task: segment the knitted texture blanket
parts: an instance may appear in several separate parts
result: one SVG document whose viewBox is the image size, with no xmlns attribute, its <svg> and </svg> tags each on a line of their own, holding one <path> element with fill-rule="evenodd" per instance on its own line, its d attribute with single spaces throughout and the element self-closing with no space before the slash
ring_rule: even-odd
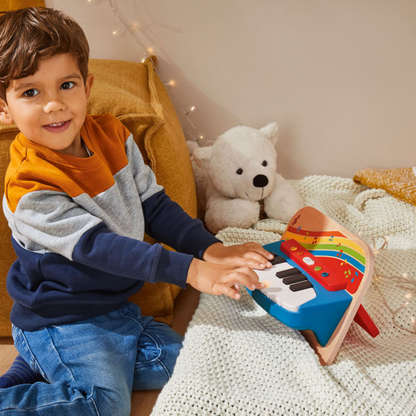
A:
<svg viewBox="0 0 416 416">
<path fill-rule="evenodd" d="M 296 415 L 375 415 L 416 415 L 416 207 L 393 197 L 385 191 L 355 184 L 351 179 L 322 176 L 313 176 L 292 182 L 304 198 L 306 205 L 313 206 L 365 240 L 375 251 L 376 272 L 363 304 L 380 331 L 380 336 L 372 338 L 354 322 L 350 328 L 332 366 L 321 367 L 318 358 L 299 332 L 286 326 L 262 310 L 242 288 L 240 300 L 202 294 L 200 303 L 186 333 L 183 347 L 171 379 L 162 391 L 151 416 L 166 415 L 235 415 L 239 416 Z M 258 223 L 250 230 L 231 228 L 221 231 L 218 236 L 226 245 L 254 241 L 265 244 L 278 240 L 286 225 L 270 219 Z"/>
</svg>

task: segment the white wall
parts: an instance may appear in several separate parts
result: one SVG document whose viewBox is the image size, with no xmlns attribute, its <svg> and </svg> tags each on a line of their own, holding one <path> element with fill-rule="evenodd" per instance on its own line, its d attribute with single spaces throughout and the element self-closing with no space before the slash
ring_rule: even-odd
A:
<svg viewBox="0 0 416 416">
<path fill-rule="evenodd" d="M 300 178 L 306 175 L 323 174 L 351 177 L 358 170 L 369 167 L 380 168 L 416 166 L 416 2 L 412 0 L 233 0 L 112 0 L 121 18 L 127 24 L 137 24 L 134 33 L 146 47 L 152 47 L 159 60 L 159 71 L 164 81 L 176 80 L 176 87 L 170 87 L 186 111 L 193 105 L 197 108 L 190 116 L 197 129 L 211 140 L 235 125 L 247 125 L 259 128 L 272 121 L 280 124 L 280 138 L 277 147 L 279 162 L 278 171 L 287 178 Z M 75 18 L 84 29 L 90 42 L 93 57 L 126 60 L 140 62 L 144 56 L 141 48 L 125 30 L 112 34 L 120 25 L 107 0 L 46 0 L 47 6 L 58 8 Z M 185 130 L 197 137 L 181 111 L 177 108 Z"/>
</svg>

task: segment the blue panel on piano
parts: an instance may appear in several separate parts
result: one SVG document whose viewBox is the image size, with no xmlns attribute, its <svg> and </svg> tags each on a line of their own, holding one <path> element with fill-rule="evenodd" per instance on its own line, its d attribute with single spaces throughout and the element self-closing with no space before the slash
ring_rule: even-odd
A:
<svg viewBox="0 0 416 416">
<path fill-rule="evenodd" d="M 249 293 L 258 304 L 267 312 L 288 326 L 298 330 L 310 330 L 314 333 L 317 340 L 322 346 L 326 345 L 351 302 L 352 296 L 344 290 L 334 291 L 328 291 L 315 280 L 303 269 L 301 270 L 312 284 L 317 295 L 315 298 L 300 306 L 298 312 L 291 312 L 278 305 L 261 292 L 259 290 L 251 291 L 247 289 Z M 283 241 L 279 241 L 264 246 L 265 249 L 285 258 L 288 263 L 299 269 L 299 267 L 280 250 L 280 246 Z"/>
</svg>

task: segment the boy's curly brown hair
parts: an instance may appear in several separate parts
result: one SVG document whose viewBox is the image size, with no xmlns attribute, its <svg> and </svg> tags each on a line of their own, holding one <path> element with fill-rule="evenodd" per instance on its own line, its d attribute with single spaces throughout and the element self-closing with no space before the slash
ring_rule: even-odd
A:
<svg viewBox="0 0 416 416">
<path fill-rule="evenodd" d="M 6 92 L 11 80 L 23 78 L 34 74 L 38 69 L 39 61 L 61 54 L 72 54 L 77 61 L 82 76 L 85 83 L 88 73 L 89 49 L 87 38 L 78 23 L 58 10 L 47 8 L 37 8 L 32 7 L 5 13 L 0 17 L 0 98 L 6 101 Z"/>
</svg>

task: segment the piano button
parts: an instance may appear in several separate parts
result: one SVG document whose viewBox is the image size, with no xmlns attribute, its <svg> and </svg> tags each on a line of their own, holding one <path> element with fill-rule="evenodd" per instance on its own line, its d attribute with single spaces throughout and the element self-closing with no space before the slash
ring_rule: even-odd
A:
<svg viewBox="0 0 416 416">
<path fill-rule="evenodd" d="M 301 272 L 299 269 L 292 267 L 289 269 L 288 269 L 281 271 L 277 271 L 276 274 L 277 277 L 282 278 L 288 277 L 296 275 L 301 274 Z"/>
<path fill-rule="evenodd" d="M 312 258 L 307 256 L 308 257 L 305 257 L 302 259 L 304 263 L 305 263 L 310 266 L 314 264 L 315 264 L 315 262 Z"/>
<path fill-rule="evenodd" d="M 292 284 L 301 282 L 306 281 L 308 280 L 306 276 L 302 274 L 298 274 L 298 275 L 291 276 L 283 279 L 282 282 L 286 285 L 292 285 Z"/>
<path fill-rule="evenodd" d="M 311 282 L 307 280 L 305 281 L 291 285 L 290 288 L 293 292 L 301 291 L 306 289 L 313 288 L 313 286 Z"/>
</svg>

